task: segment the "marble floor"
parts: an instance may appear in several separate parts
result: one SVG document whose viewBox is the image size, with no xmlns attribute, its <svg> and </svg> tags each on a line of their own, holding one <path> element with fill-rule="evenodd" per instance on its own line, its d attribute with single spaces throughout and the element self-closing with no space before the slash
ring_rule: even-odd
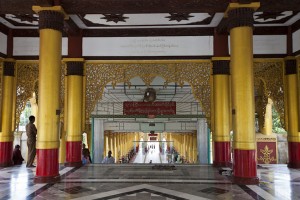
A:
<svg viewBox="0 0 300 200">
<path fill-rule="evenodd" d="M 260 179 L 260 185 L 236 185 L 231 183 L 226 176 L 220 175 L 217 169 L 209 165 L 175 165 L 176 169 L 172 170 L 156 169 L 155 164 L 151 165 L 147 164 L 119 164 L 111 165 L 91 164 L 78 168 L 60 166 L 60 174 L 62 178 L 60 182 L 53 184 L 37 184 L 33 183 L 36 168 L 26 168 L 24 164 L 19 166 L 4 168 L 0 169 L 0 200 L 12 199 L 16 200 L 29 199 L 43 200 L 48 199 L 76 199 L 80 200 L 99 199 L 103 199 L 126 200 L 130 199 L 141 200 L 168 200 L 173 199 L 177 200 L 190 199 L 194 200 L 201 199 L 250 199 L 278 199 L 282 200 L 289 199 L 300 199 L 300 170 L 288 169 L 286 165 L 263 165 L 258 166 L 258 175 Z"/>
</svg>

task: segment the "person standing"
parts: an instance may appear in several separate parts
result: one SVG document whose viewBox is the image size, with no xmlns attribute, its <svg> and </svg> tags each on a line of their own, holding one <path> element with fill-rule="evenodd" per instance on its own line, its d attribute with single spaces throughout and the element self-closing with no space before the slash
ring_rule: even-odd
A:
<svg viewBox="0 0 300 200">
<path fill-rule="evenodd" d="M 28 151 L 28 158 L 27 162 L 26 167 L 36 167 L 33 164 L 35 158 L 36 152 L 36 140 L 37 130 L 35 124 L 34 126 L 35 118 L 34 116 L 30 116 L 29 118 L 29 122 L 26 126 L 27 141 Z"/>
</svg>

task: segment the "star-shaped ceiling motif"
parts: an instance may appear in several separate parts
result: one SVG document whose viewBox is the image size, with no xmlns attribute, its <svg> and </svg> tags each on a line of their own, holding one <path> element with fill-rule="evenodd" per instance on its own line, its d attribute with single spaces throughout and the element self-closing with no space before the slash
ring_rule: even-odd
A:
<svg viewBox="0 0 300 200">
<path fill-rule="evenodd" d="M 5 19 L 9 21 L 11 23 L 15 25 L 21 25 L 19 24 L 25 25 L 23 24 L 30 25 L 38 25 L 38 15 L 36 14 L 21 14 L 17 15 L 11 14 L 5 14 Z"/>
<path fill-rule="evenodd" d="M 22 21 L 20 22 L 25 22 L 26 21 L 32 23 L 35 21 L 38 21 L 38 17 L 35 16 L 30 14 L 24 14 L 20 15 L 16 15 L 16 18 L 18 18 Z"/>
<path fill-rule="evenodd" d="M 273 21 L 277 19 L 277 18 L 281 16 L 286 16 L 281 12 L 264 12 L 262 13 L 257 15 L 257 19 L 269 20 L 269 19 Z"/>
<path fill-rule="evenodd" d="M 190 20 L 188 19 L 195 16 L 190 15 L 190 13 L 168 13 L 171 15 L 166 17 L 167 18 L 169 18 L 169 21 L 175 21 L 179 22 L 183 20 Z"/>
<path fill-rule="evenodd" d="M 125 18 L 126 19 L 128 19 L 128 17 L 124 17 L 123 14 L 102 14 L 105 16 L 100 18 L 101 19 L 106 19 L 106 22 L 112 21 L 116 23 L 121 22 L 119 21 L 126 22 Z"/>
</svg>

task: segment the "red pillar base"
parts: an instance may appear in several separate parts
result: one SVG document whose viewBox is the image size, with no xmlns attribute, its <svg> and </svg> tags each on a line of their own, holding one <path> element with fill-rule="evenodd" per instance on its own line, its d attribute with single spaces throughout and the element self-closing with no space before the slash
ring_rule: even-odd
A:
<svg viewBox="0 0 300 200">
<path fill-rule="evenodd" d="M 230 167 L 232 166 L 230 152 L 230 142 L 214 142 L 214 157 L 213 166 L 216 167 Z"/>
<path fill-rule="evenodd" d="M 56 182 L 60 180 L 59 170 L 58 155 L 58 149 L 37 149 L 37 164 L 36 175 L 34 179 L 35 184 L 36 183 L 52 183 Z"/>
<path fill-rule="evenodd" d="M 82 142 L 80 141 L 72 141 L 74 142 L 67 141 L 66 144 L 66 161 L 65 166 L 72 167 L 81 167 L 82 165 Z"/>
<path fill-rule="evenodd" d="M 12 166 L 13 164 L 12 158 L 13 152 L 13 143 L 12 141 L 10 142 L 0 142 L 0 167 L 5 167 Z"/>
<path fill-rule="evenodd" d="M 34 179 L 34 183 L 55 183 L 60 181 L 61 179 L 60 175 L 53 177 L 37 177 L 37 175 Z"/>
<path fill-rule="evenodd" d="M 234 149 L 234 157 L 233 170 L 233 174 L 232 181 L 237 184 L 258 184 L 259 180 L 257 176 L 256 156 L 256 150 L 246 150 Z"/>
<path fill-rule="evenodd" d="M 300 168 L 300 143 L 298 142 L 288 142 L 289 159 L 288 166 L 289 168 L 293 168 L 297 169 Z"/>
</svg>

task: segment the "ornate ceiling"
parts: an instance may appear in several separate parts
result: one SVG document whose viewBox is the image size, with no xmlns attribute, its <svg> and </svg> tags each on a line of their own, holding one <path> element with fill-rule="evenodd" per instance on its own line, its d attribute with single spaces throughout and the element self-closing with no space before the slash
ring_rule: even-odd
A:
<svg viewBox="0 0 300 200">
<path fill-rule="evenodd" d="M 61 5 L 70 17 L 65 23 L 65 35 L 80 33 L 86 36 L 137 36 L 160 35 L 212 35 L 215 29 L 222 32 L 226 31 L 227 22 L 224 18 L 224 12 L 228 6 L 229 0 L 186 0 L 184 1 L 176 0 L 84 0 L 15 0 L 0 0 L 0 30 L 5 33 L 11 28 L 15 36 L 36 36 L 38 27 L 38 15 L 34 14 L 32 10 L 32 5 L 48 6 Z M 261 6 L 254 14 L 255 26 L 255 31 L 261 34 L 275 34 L 287 32 L 287 27 L 291 27 L 293 31 L 298 30 L 300 26 L 300 9 L 299 0 L 260 0 Z M 239 3 L 248 3 L 252 0 L 240 0 Z M 233 0 L 230 2 L 238 2 Z"/>
</svg>

